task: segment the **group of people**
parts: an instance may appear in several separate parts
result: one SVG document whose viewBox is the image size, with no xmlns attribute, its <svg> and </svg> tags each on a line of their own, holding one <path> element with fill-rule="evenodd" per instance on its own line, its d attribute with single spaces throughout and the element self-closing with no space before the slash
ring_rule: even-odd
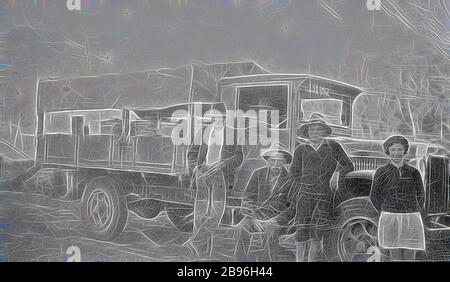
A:
<svg viewBox="0 0 450 282">
<path fill-rule="evenodd" d="M 283 233 L 294 233 L 296 245 L 296 261 L 303 262 L 315 260 L 312 256 L 320 251 L 324 235 L 332 227 L 333 205 L 333 194 L 337 189 L 340 176 L 348 173 L 354 170 L 352 162 L 340 144 L 335 141 L 326 138 L 332 133 L 332 129 L 322 120 L 318 119 L 300 127 L 299 134 L 307 141 L 296 148 L 294 155 L 281 148 L 271 149 L 262 154 L 268 165 L 256 171 L 251 178 L 245 190 L 242 212 L 248 216 L 239 225 L 240 232 L 236 251 L 236 258 L 240 261 L 245 260 L 249 251 L 249 238 L 254 231 L 264 232 L 264 251 L 259 260 L 266 261 L 273 261 L 279 235 Z M 286 169 L 290 165 L 289 171 Z"/>
<path fill-rule="evenodd" d="M 263 234 L 263 248 L 258 257 L 257 261 L 275 261 L 275 253 L 278 249 L 280 234 L 294 234 L 296 245 L 296 260 L 300 262 L 315 261 L 315 256 L 323 251 L 325 235 L 333 228 L 334 198 L 341 177 L 354 170 L 353 163 L 339 142 L 327 138 L 332 134 L 332 129 L 321 119 L 316 119 L 300 127 L 299 134 L 307 141 L 298 146 L 293 155 L 280 147 L 269 149 L 261 154 L 267 165 L 253 173 L 246 187 L 240 212 L 242 219 L 236 226 L 236 243 L 234 256 L 237 261 L 249 261 L 252 234 Z M 384 146 L 385 153 L 390 157 L 390 162 L 379 168 L 375 174 L 370 198 L 374 206 L 380 213 L 378 232 L 379 247 L 389 251 L 392 260 L 400 260 L 413 259 L 416 251 L 425 251 L 425 240 L 422 216 L 424 205 L 424 190 L 421 176 L 418 170 L 408 164 L 404 160 L 409 148 L 408 140 L 400 136 L 394 136 L 385 141 Z M 194 233 L 189 243 L 196 251 L 209 257 L 213 255 L 214 234 L 225 211 L 225 198 L 235 182 L 234 178 L 243 160 L 243 153 L 238 146 L 220 146 L 220 155 L 210 153 L 214 144 L 209 144 L 192 149 L 189 158 L 192 164 L 202 162 L 202 166 L 192 166 L 193 176 L 192 182 L 197 188 L 197 198 L 194 210 Z M 221 129 L 210 134 L 217 134 Z"/>
</svg>

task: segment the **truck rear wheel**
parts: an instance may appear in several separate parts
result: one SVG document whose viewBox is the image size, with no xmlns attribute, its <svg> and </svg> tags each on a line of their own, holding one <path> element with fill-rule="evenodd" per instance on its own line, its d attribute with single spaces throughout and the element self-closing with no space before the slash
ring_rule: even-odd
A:
<svg viewBox="0 0 450 282">
<path fill-rule="evenodd" d="M 87 186 L 83 194 L 81 208 L 81 217 L 86 226 L 91 237 L 100 240 L 110 241 L 121 235 L 126 225 L 128 217 L 128 211 L 126 198 L 124 192 L 118 183 L 111 179 L 106 177 L 100 177 L 92 180 Z"/>
</svg>

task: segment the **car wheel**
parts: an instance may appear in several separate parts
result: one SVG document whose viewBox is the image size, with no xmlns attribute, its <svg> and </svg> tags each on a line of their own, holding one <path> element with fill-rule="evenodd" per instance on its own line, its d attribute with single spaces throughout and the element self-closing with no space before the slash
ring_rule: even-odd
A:
<svg viewBox="0 0 450 282">
<path fill-rule="evenodd" d="M 381 261 L 381 252 L 378 246 L 377 233 L 377 227 L 374 222 L 371 221 L 364 218 L 354 218 L 342 226 L 337 237 L 338 242 L 337 243 L 338 253 L 340 261 L 347 262 L 372 262 Z"/>
<path fill-rule="evenodd" d="M 362 261 L 366 262 L 379 261 L 382 255 L 378 243 L 377 235 L 378 213 L 367 198 L 356 198 L 346 202 L 337 209 L 335 218 L 332 221 L 333 223 L 331 227 L 320 234 L 324 234 L 322 238 L 316 238 L 323 240 L 323 254 L 326 261 L 338 261 L 343 262 Z"/>
<path fill-rule="evenodd" d="M 94 179 L 87 185 L 82 197 L 81 212 L 82 219 L 86 226 L 91 237 L 100 240 L 109 241 L 115 239 L 122 234 L 127 222 L 128 216 L 128 211 L 126 198 L 124 192 L 118 183 L 107 177 L 100 177 L 95 179 Z"/>
</svg>

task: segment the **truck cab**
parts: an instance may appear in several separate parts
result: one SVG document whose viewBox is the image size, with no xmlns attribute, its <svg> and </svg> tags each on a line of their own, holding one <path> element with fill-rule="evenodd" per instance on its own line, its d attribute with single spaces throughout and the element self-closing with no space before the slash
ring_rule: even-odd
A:
<svg viewBox="0 0 450 282">
<path fill-rule="evenodd" d="M 225 78 L 220 81 L 221 99 L 228 109 L 247 111 L 253 109 L 257 111 L 263 109 L 258 107 L 262 101 L 270 101 L 275 109 L 280 112 L 280 124 L 277 128 L 280 132 L 280 143 L 293 154 L 300 140 L 296 130 L 303 124 L 308 122 L 314 114 L 321 113 L 327 122 L 333 129 L 333 136 L 351 136 L 352 126 L 352 111 L 353 101 L 364 91 L 356 86 L 312 75 L 290 75 L 264 74 L 262 75 L 255 75 Z"/>
<path fill-rule="evenodd" d="M 373 255 L 373 251 L 377 246 L 377 235 L 378 213 L 374 208 L 369 199 L 373 177 L 377 168 L 387 163 L 388 159 L 383 150 L 383 140 L 358 136 L 353 131 L 353 113 L 355 102 L 364 91 L 360 88 L 347 84 L 311 75 L 259 75 L 223 79 L 221 83 L 222 89 L 222 99 L 229 108 L 245 111 L 258 108 L 253 105 L 258 105 L 261 100 L 270 99 L 274 108 L 280 112 L 280 121 L 279 128 L 280 144 L 293 154 L 299 144 L 305 141 L 297 133 L 297 129 L 303 124 L 308 122 L 315 115 L 320 114 L 334 131 L 329 138 L 342 145 L 354 164 L 355 171 L 341 177 L 338 190 L 334 197 L 334 225 L 325 241 L 324 249 L 328 260 L 351 261 L 368 261 Z M 426 223 L 429 231 L 447 228 L 445 224 L 449 222 L 447 214 L 450 206 L 449 198 L 450 186 L 449 151 L 438 143 L 430 143 L 411 135 L 406 137 L 410 140 L 410 149 L 406 158 L 407 162 L 418 169 L 421 173 L 426 191 Z M 261 146 L 248 146 L 247 158 L 241 169 L 235 189 L 242 192 L 255 167 L 266 165 L 259 157 L 259 153 L 268 147 Z M 279 239 L 287 247 L 293 248 L 292 236 L 287 235 Z"/>
</svg>

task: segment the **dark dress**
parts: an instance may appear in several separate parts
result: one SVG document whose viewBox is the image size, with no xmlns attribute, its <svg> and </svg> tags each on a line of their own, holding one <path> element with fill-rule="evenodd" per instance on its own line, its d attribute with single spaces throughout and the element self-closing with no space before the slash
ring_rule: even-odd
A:
<svg viewBox="0 0 450 282">
<path fill-rule="evenodd" d="M 424 189 L 420 172 L 413 167 L 407 164 L 398 167 L 391 163 L 388 163 L 377 170 L 374 177 L 371 194 L 371 200 L 375 208 L 381 212 L 378 229 L 378 239 L 380 247 L 384 249 L 402 249 L 425 250 L 425 240 L 424 227 L 421 214 L 424 208 Z"/>
<path fill-rule="evenodd" d="M 421 174 L 417 169 L 407 164 L 403 164 L 400 168 L 398 168 L 390 162 L 377 170 L 374 177 L 371 194 L 371 200 L 375 208 L 380 212 L 399 213 L 409 213 L 422 212 L 424 205 L 424 189 Z"/>
<path fill-rule="evenodd" d="M 353 171 L 354 167 L 347 154 L 340 144 L 333 140 L 325 140 L 317 149 L 309 144 L 303 144 L 296 148 L 291 167 L 291 173 L 293 180 L 293 184 L 291 190 L 291 199 L 294 203 L 296 207 L 296 216 L 295 220 L 296 234 L 296 241 L 301 242 L 306 241 L 312 238 L 316 235 L 320 236 L 325 230 L 331 226 L 331 221 L 333 205 L 332 202 L 333 197 L 330 185 L 330 181 L 335 171 L 343 175 Z M 313 232 L 320 232 L 315 234 Z"/>
</svg>

